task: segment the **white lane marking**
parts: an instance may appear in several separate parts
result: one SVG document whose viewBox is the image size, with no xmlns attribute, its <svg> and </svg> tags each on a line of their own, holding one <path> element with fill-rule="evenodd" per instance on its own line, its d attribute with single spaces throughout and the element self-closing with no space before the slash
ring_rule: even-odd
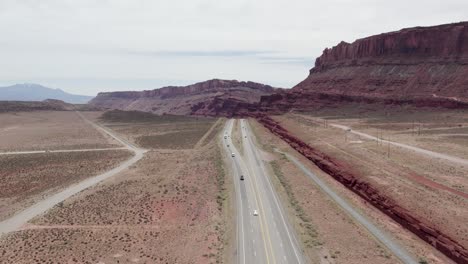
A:
<svg viewBox="0 0 468 264">
<path fill-rule="evenodd" d="M 254 256 L 256 256 L 256 251 L 254 251 Z"/>
<path fill-rule="evenodd" d="M 244 159 L 248 159 L 247 154 L 248 156 L 247 152 L 243 159 L 239 159 L 239 163 L 242 164 L 250 176 L 251 175 L 248 179 L 254 179 L 254 180 L 248 183 L 251 183 L 247 185 L 250 190 L 250 194 L 254 195 L 253 196 L 254 204 L 257 206 L 254 208 L 260 208 L 261 203 L 259 201 L 260 198 L 261 200 L 261 194 L 260 196 L 261 190 L 253 186 L 255 185 L 251 182 L 256 182 L 254 177 L 255 173 L 254 172 L 254 167 L 250 166 Z M 263 234 L 264 234 L 263 231 L 262 224 L 264 221 L 266 225 L 267 224 L 263 214 L 262 215 L 262 210 L 258 210 L 261 212 L 259 213 L 260 217 L 258 219 L 260 226 L 262 230 L 260 233 L 265 247 L 265 253 L 267 258 L 267 262 L 269 263 L 268 259 L 270 254 L 273 254 L 274 259 L 274 255 L 273 250 L 271 246 L 271 239 L 266 240 L 266 239 Z M 270 243 L 270 250 L 267 249 L 266 241 Z M 255 216 L 251 216 L 252 218 L 256 218 Z M 245 141 L 242 141 L 243 144 L 245 144 Z M 246 151 L 249 151 L 248 150 L 246 147 Z M 268 226 L 265 227 L 268 229 Z M 257 199 L 258 195 L 259 199 Z"/>
<path fill-rule="evenodd" d="M 242 263 L 244 264 L 246 263 L 245 244 L 245 238 L 243 220 L 243 209 L 242 200 L 240 192 L 240 187 L 236 180 L 236 183 L 235 185 L 237 189 L 238 189 L 237 194 L 238 201 L 240 205 L 240 212 L 239 216 L 240 218 L 240 222 L 239 220 L 241 227 L 240 229 L 241 233 L 242 255 Z M 233 124 L 233 120 L 230 120 L 228 124 L 227 125 L 228 127 L 226 132 L 232 133 Z M 234 160 L 232 164 L 233 168 L 233 171 L 237 171 L 237 169 L 235 165 L 236 160 Z M 232 141 L 231 141 L 229 136 L 228 135 L 229 140 L 225 140 L 232 145 Z M 228 148 L 227 151 L 229 156 L 231 153 Z M 235 174 L 233 178 L 237 178 Z"/>
<path fill-rule="evenodd" d="M 291 235 L 289 231 L 289 227 L 286 223 L 283 213 L 279 205 L 278 198 L 277 199 L 276 194 L 273 190 L 269 177 L 266 176 L 265 171 L 263 167 L 263 163 L 261 161 L 260 163 L 260 167 L 264 175 L 267 180 L 268 186 L 271 192 L 274 199 L 275 204 L 279 212 L 284 226 L 292 247 L 297 260 L 298 260 L 298 263 L 302 263 L 302 259 L 299 256 L 296 248 L 296 244 L 294 243 Z M 251 139 L 250 137 L 246 139 L 249 143 L 250 148 L 252 152 L 252 153 L 256 154 L 254 147 L 253 149 L 253 144 Z M 250 126 L 248 122 L 245 122 L 248 124 L 244 124 L 244 126 L 248 125 L 250 130 Z M 241 122 L 243 123 L 244 120 L 242 118 Z"/>
</svg>

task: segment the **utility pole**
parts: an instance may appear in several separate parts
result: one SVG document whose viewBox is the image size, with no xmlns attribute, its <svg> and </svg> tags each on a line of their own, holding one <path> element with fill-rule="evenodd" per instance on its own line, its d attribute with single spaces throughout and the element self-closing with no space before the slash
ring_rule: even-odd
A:
<svg viewBox="0 0 468 264">
<path fill-rule="evenodd" d="M 390 158 L 390 142 L 388 138 L 387 142 L 388 144 L 387 153 L 387 157 Z"/>
</svg>

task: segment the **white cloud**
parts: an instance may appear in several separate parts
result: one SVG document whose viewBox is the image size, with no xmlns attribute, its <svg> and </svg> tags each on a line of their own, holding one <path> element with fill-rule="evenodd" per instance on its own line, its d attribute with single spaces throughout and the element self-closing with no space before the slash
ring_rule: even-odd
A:
<svg viewBox="0 0 468 264">
<path fill-rule="evenodd" d="M 93 94 L 102 90 L 124 89 L 135 80 L 135 85 L 127 89 L 157 88 L 167 79 L 172 85 L 178 81 L 182 84 L 195 80 L 199 81 L 214 77 L 257 81 L 280 86 L 291 86 L 305 78 L 315 59 L 325 47 L 330 47 L 342 40 L 350 42 L 358 38 L 406 27 L 431 25 L 468 20 L 468 2 L 464 0 L 446 0 L 442 6 L 438 0 L 419 1 L 331 0 L 310 1 L 262 0 L 195 0 L 173 1 L 133 0 L 0 0 L 0 84 L 29 81 L 60 86 L 71 92 Z M 154 80 L 154 87 L 149 80 Z"/>
</svg>

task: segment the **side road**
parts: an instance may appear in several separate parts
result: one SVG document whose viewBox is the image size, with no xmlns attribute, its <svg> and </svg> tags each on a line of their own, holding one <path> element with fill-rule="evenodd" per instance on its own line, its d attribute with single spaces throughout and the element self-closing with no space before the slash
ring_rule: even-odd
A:
<svg viewBox="0 0 468 264">
<path fill-rule="evenodd" d="M 394 254 L 398 258 L 404 263 L 410 264 L 414 264 L 418 263 L 408 252 L 370 221 L 356 210 L 347 202 L 342 198 L 335 192 L 323 181 L 317 176 L 305 167 L 301 162 L 291 155 L 277 150 L 276 151 L 283 154 L 291 161 L 311 179 L 314 183 L 320 187 L 325 194 L 326 194 L 346 212 L 353 218 L 361 225 L 367 229 L 371 234 Z"/>
<path fill-rule="evenodd" d="M 125 149 L 130 150 L 136 154 L 130 159 L 124 162 L 117 167 L 99 175 L 87 179 L 83 181 L 68 187 L 65 189 L 55 194 L 50 196 L 39 202 L 27 208 L 13 216 L 1 222 L 0 223 L 0 236 L 18 230 L 30 220 L 35 217 L 45 212 L 54 206 L 75 194 L 117 174 L 133 165 L 143 157 L 146 150 L 138 148 L 121 139 L 111 131 L 100 126 L 92 122 L 82 115 L 81 113 L 77 112 L 77 113 L 81 118 L 101 132 L 106 134 L 121 143 Z"/>
<path fill-rule="evenodd" d="M 330 126 L 344 130 L 349 132 L 353 134 L 361 136 L 361 137 L 376 141 L 379 140 L 383 143 L 387 143 L 396 146 L 410 150 L 420 154 L 435 158 L 444 159 L 454 163 L 457 163 L 463 165 L 468 165 L 468 160 L 462 158 L 456 157 L 442 153 L 432 151 L 413 146 L 397 142 L 381 139 L 365 133 L 353 130 L 347 126 L 336 124 L 330 124 Z"/>
</svg>

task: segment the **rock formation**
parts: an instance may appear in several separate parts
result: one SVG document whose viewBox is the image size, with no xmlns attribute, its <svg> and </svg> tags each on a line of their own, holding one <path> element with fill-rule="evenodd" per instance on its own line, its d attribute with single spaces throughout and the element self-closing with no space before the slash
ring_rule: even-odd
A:
<svg viewBox="0 0 468 264">
<path fill-rule="evenodd" d="M 110 109 L 131 110 L 135 110 L 151 112 L 158 114 L 172 114 L 183 115 L 195 113 L 201 114 L 208 112 L 215 114 L 215 112 L 205 108 L 212 107 L 221 101 L 233 101 L 243 103 L 251 104 L 259 101 L 261 96 L 272 94 L 277 89 L 270 86 L 253 82 L 243 82 L 232 80 L 224 80 L 215 79 L 186 86 L 170 86 L 148 91 L 136 92 L 118 92 L 100 93 L 89 103 L 93 106 Z"/>
<path fill-rule="evenodd" d="M 468 22 L 435 26 L 410 28 L 360 39 L 352 43 L 342 42 L 330 49 L 325 49 L 322 55 L 316 59 L 315 67 L 311 69 L 308 77 L 293 88 L 293 91 L 307 93 L 319 93 L 337 95 L 353 98 L 367 98 L 377 100 L 386 100 L 391 99 L 395 104 L 399 101 L 406 102 L 422 100 L 438 102 L 443 101 L 451 101 L 468 103 Z"/>
</svg>

